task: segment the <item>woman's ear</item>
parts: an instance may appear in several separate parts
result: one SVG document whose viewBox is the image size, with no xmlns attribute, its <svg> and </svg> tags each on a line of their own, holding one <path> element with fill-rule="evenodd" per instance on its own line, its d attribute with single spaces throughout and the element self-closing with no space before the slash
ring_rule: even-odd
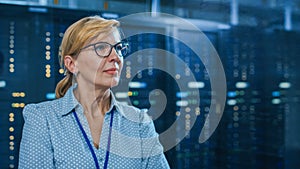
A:
<svg viewBox="0 0 300 169">
<path fill-rule="evenodd" d="M 72 73 L 75 74 L 73 73 L 77 73 L 77 68 L 75 63 L 76 61 L 74 58 L 69 55 L 68 55 L 64 57 L 64 64 L 67 70 Z"/>
</svg>

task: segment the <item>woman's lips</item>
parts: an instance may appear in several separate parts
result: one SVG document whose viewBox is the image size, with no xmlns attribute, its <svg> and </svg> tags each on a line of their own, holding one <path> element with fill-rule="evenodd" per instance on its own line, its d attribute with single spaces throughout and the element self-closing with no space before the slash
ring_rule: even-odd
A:
<svg viewBox="0 0 300 169">
<path fill-rule="evenodd" d="M 113 75 L 118 73 L 118 69 L 116 68 L 110 68 L 103 71 L 103 72 Z"/>
</svg>

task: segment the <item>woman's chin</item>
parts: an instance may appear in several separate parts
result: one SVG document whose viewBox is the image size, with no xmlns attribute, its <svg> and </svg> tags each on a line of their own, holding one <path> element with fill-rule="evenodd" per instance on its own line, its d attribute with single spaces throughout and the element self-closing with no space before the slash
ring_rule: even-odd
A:
<svg viewBox="0 0 300 169">
<path fill-rule="evenodd" d="M 97 83 L 94 85 L 96 86 L 104 88 L 111 88 L 117 86 L 119 83 L 119 77 L 118 79 L 114 79 L 107 81 L 104 82 L 104 81 Z"/>
</svg>

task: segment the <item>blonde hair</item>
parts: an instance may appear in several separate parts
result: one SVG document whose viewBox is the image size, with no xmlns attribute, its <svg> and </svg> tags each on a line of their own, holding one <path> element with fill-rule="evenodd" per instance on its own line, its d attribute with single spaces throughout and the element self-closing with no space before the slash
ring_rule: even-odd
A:
<svg viewBox="0 0 300 169">
<path fill-rule="evenodd" d="M 115 29 L 111 29 L 119 27 L 120 23 L 115 20 L 109 20 L 102 18 L 99 16 L 90 16 L 81 19 L 69 26 L 65 33 L 60 46 L 59 52 L 59 56 L 60 66 L 64 69 L 64 57 L 68 55 L 76 59 L 82 47 L 95 38 L 104 33 L 107 34 Z M 67 90 L 72 86 L 72 82 L 73 74 L 65 68 L 65 77 L 57 84 L 55 92 L 56 92 L 56 98 L 60 98 L 64 96 Z"/>
</svg>

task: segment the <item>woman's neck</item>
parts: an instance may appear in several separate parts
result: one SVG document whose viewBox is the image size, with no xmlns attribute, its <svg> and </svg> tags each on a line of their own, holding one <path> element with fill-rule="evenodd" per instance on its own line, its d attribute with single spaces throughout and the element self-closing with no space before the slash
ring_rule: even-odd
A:
<svg viewBox="0 0 300 169">
<path fill-rule="evenodd" d="M 92 117 L 97 117 L 105 115 L 105 113 L 109 110 L 110 106 L 110 89 L 93 89 L 85 86 L 81 86 L 79 84 L 75 90 L 74 89 L 74 94 L 79 103 L 83 106 L 84 112 L 87 115 L 92 115 Z"/>
</svg>

